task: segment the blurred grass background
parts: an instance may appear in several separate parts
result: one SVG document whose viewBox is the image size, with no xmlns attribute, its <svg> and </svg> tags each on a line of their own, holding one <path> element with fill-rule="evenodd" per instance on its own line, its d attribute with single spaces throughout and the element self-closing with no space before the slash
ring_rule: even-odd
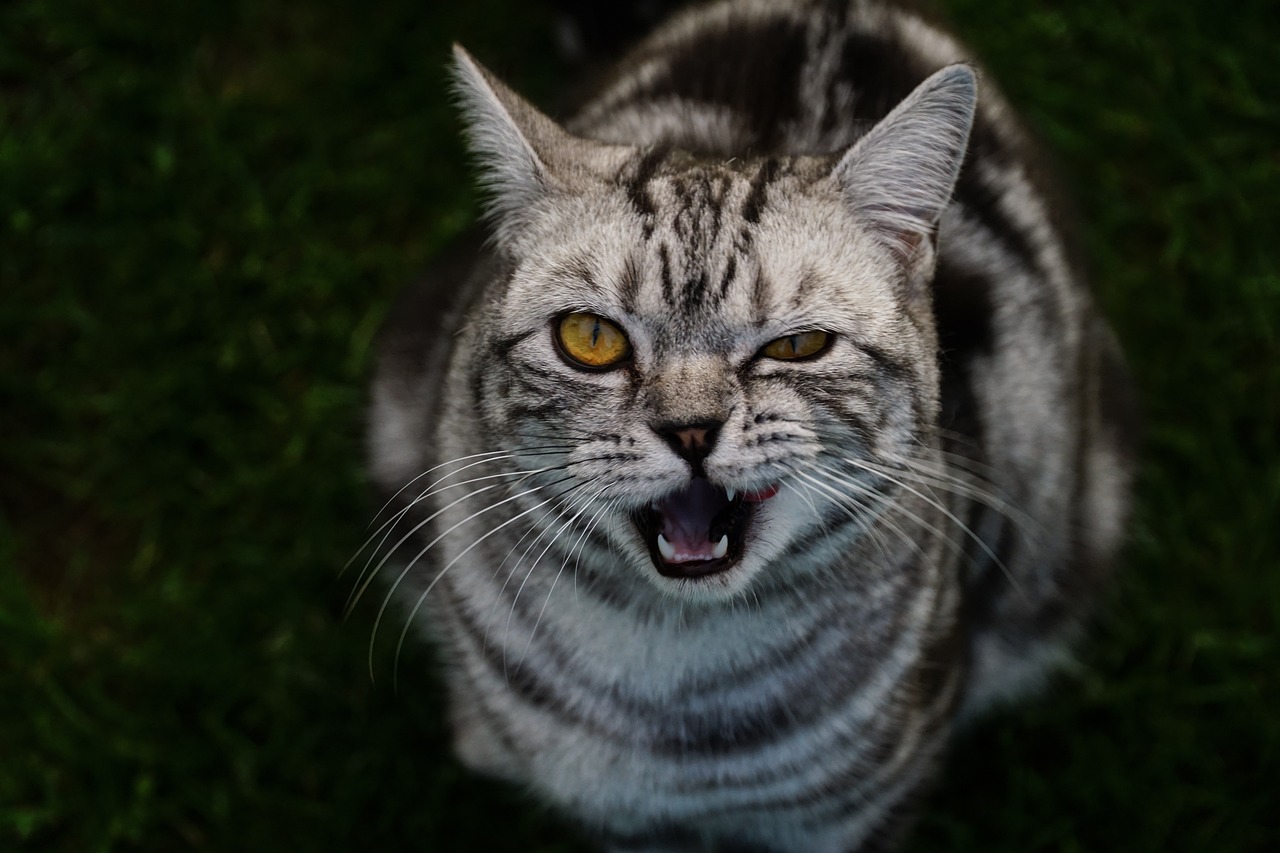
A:
<svg viewBox="0 0 1280 853">
<path fill-rule="evenodd" d="M 399 693 L 365 671 L 370 607 L 343 624 L 337 615 L 350 583 L 337 577 L 374 510 L 361 470 L 362 405 L 373 337 L 393 297 L 474 214 L 474 200 L 442 69 L 456 37 L 536 100 L 548 105 L 571 72 L 557 61 L 545 8 L 495 0 L 450 4 L 408 0 L 123 0 L 21 0 L 0 6 L 0 850 L 579 850 L 569 832 L 518 793 L 468 777 L 449 757 L 426 653 L 401 659 Z M 1113 595 L 1078 663 L 1040 701 L 994 716 L 959 743 L 915 836 L 914 851 L 1244 851 L 1280 849 L 1280 565 L 1280 19 L 1271 3 L 948 0 L 941 9 L 979 53 L 1059 161 L 1078 206 L 1101 301 L 1125 344 L 1142 390 L 1149 430 L 1132 541 Z"/>
</svg>

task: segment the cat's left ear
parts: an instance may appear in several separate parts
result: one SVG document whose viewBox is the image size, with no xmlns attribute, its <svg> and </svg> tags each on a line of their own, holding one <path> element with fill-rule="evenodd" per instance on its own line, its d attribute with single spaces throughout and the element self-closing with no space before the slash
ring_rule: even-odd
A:
<svg viewBox="0 0 1280 853">
<path fill-rule="evenodd" d="M 480 182 L 488 194 L 486 209 L 495 229 L 497 245 L 509 248 L 522 230 L 552 195 L 582 190 L 588 183 L 599 181 L 616 172 L 633 153 L 631 148 L 600 143 L 573 136 L 503 83 L 459 45 L 454 44 L 454 81 L 466 117 L 468 141 L 480 164 Z"/>
<path fill-rule="evenodd" d="M 964 159 L 976 103 L 976 82 L 974 72 L 965 65 L 951 65 L 930 76 L 840 158 L 832 173 L 856 215 L 884 242 L 905 265 L 911 266 L 935 232 L 938 222 L 951 197 Z"/>
</svg>

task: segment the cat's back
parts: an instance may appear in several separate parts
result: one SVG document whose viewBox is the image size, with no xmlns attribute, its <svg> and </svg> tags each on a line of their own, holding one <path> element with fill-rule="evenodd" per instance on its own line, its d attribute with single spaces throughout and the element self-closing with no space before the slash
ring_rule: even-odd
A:
<svg viewBox="0 0 1280 853">
<path fill-rule="evenodd" d="M 828 153 L 849 145 L 882 118 L 930 74 L 949 64 L 974 62 L 962 45 L 916 12 L 900 5 L 872 0 L 724 0 L 691 8 L 651 35 L 611 69 L 567 126 L 581 135 L 622 144 L 666 146 L 725 157 Z M 1018 144 L 1019 133 L 1000 95 L 987 83 L 978 107 L 980 132 L 993 133 L 1009 144 Z"/>
</svg>

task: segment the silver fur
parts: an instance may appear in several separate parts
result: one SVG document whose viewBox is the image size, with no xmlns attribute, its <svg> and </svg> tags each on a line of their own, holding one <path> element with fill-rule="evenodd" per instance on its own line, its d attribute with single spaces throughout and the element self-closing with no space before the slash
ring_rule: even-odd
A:
<svg viewBox="0 0 1280 853">
<path fill-rule="evenodd" d="M 1025 139 L 1000 95 L 953 40 L 914 15 L 874 2 L 728 0 L 682 14 L 637 48 L 562 128 L 458 50 L 456 80 L 488 195 L 492 242 L 455 269 L 442 269 L 392 318 L 373 390 L 370 437 L 373 474 L 394 508 L 358 589 L 389 575 L 384 614 L 443 648 L 458 755 L 476 770 L 520 783 L 618 849 L 706 849 L 735 844 L 794 851 L 872 850 L 891 844 L 958 721 L 1036 686 L 1078 629 L 1122 537 L 1132 462 L 1128 385 L 1112 339 L 1082 283 Z M 722 572 L 694 578 L 660 575 L 634 514 L 690 486 L 695 466 L 674 451 L 663 429 L 713 423 L 719 431 L 700 471 L 713 486 L 746 494 L 780 486 L 747 526 L 740 560 Z M 634 353 L 625 368 L 589 373 L 570 365 L 552 342 L 555 319 L 571 311 L 601 314 L 626 331 Z M 812 329 L 835 334 L 830 349 L 809 361 L 779 361 L 758 355 L 771 340 Z"/>
</svg>

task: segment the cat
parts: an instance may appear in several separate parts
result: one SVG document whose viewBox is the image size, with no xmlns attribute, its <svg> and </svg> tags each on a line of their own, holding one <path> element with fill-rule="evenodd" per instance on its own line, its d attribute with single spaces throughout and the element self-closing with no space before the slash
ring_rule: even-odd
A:
<svg viewBox="0 0 1280 853">
<path fill-rule="evenodd" d="M 458 47 L 454 80 L 487 199 L 487 228 L 464 237 L 391 314 L 371 388 L 371 473 L 392 506 L 357 590 L 386 575 L 382 610 L 440 649 L 457 755 L 474 770 L 523 785 L 610 850 L 871 851 L 895 846 L 956 728 L 994 704 L 1033 692 L 1078 635 L 1123 540 L 1135 454 L 1134 397 L 1116 340 L 1096 310 L 1032 145 L 1004 99 L 960 44 L 916 13 L 872 0 L 723 0 L 682 12 L 624 57 L 563 125 L 544 115 Z"/>
</svg>

